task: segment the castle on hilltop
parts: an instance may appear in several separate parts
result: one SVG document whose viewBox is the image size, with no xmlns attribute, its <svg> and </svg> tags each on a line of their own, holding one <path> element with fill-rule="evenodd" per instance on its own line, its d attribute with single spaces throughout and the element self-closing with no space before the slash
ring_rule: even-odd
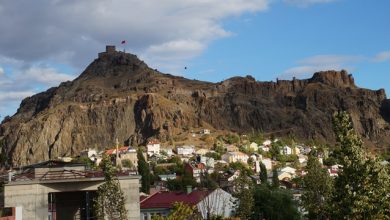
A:
<svg viewBox="0 0 390 220">
<path fill-rule="evenodd" d="M 103 56 L 111 55 L 115 53 L 119 53 L 119 51 L 116 51 L 116 47 L 113 45 L 106 45 L 106 51 L 104 52 L 99 53 L 98 56 L 100 58 L 105 57 Z"/>
</svg>

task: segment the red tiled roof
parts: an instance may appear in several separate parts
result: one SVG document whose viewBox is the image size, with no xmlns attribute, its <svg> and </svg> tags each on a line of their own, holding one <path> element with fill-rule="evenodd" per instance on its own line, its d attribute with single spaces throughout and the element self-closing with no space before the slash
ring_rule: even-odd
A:
<svg viewBox="0 0 390 220">
<path fill-rule="evenodd" d="M 150 144 L 154 145 L 152 144 L 159 144 L 159 141 L 155 139 L 151 139 L 153 140 L 148 141 L 148 145 Z"/>
<path fill-rule="evenodd" d="M 141 209 L 156 208 L 172 208 L 174 203 L 177 202 L 182 202 L 189 205 L 195 205 L 197 204 L 208 195 L 212 191 L 194 191 L 189 194 L 188 194 L 181 192 L 159 192 L 142 201 L 140 205 Z"/>
<path fill-rule="evenodd" d="M 206 168 L 205 164 L 201 163 L 200 163 L 195 166 L 199 169 L 203 169 L 201 170 L 205 169 L 206 169 Z"/>
<path fill-rule="evenodd" d="M 112 149 L 107 150 L 106 149 L 105 154 L 112 155 L 110 154 L 115 154 L 116 152 L 116 148 L 114 148 Z M 118 150 L 119 152 L 126 151 L 127 151 L 129 147 L 127 146 L 122 146 L 124 147 L 119 147 Z"/>
</svg>

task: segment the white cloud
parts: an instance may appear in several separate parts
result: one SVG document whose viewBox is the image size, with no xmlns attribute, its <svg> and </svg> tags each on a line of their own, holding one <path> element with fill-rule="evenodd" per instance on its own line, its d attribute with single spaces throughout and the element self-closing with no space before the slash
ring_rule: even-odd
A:
<svg viewBox="0 0 390 220">
<path fill-rule="evenodd" d="M 0 27 L 2 34 L 0 41 L 0 50 L 4 56 L 29 61 L 48 59 L 64 60 L 73 65 L 82 66 L 88 63 L 105 44 L 117 44 L 122 40 L 127 40 L 128 46 L 132 51 L 152 59 L 161 55 L 161 49 L 168 47 L 173 54 L 179 53 L 191 58 L 202 52 L 211 41 L 219 38 L 229 36 L 230 32 L 223 28 L 222 21 L 226 18 L 233 16 L 238 16 L 245 13 L 252 13 L 268 9 L 268 0 L 168 0 L 161 3 L 151 0 L 118 0 L 114 1 L 98 0 L 86 0 L 82 1 L 70 0 L 58 0 L 49 2 L 42 0 L 31 1 L 25 0 L 17 1 L 3 1 L 0 5 L 5 10 L 0 15 Z M 185 42 L 197 46 L 186 51 L 176 45 Z M 173 63 L 178 56 L 172 56 L 166 53 Z"/>
<path fill-rule="evenodd" d="M 11 101 L 20 100 L 29 96 L 31 96 L 36 93 L 33 91 L 25 91 L 13 92 L 15 91 L 8 92 L 2 91 L 0 94 L 0 103 L 3 104 L 3 102 L 7 101 Z"/>
<path fill-rule="evenodd" d="M 47 87 L 56 86 L 61 82 L 69 80 L 72 80 L 75 76 L 70 75 L 58 72 L 55 68 L 49 67 L 43 65 L 39 66 L 33 66 L 27 67 L 21 64 L 15 66 L 12 72 L 14 74 L 0 75 L 0 106 L 3 108 L 0 108 L 0 120 L 5 115 L 9 115 L 13 114 L 17 106 L 20 102 L 23 99 L 47 88 Z"/>
<path fill-rule="evenodd" d="M 19 81 L 26 81 L 30 82 L 41 83 L 45 85 L 46 86 L 55 86 L 62 82 L 71 80 L 75 78 L 74 76 L 62 73 L 57 72 L 57 70 L 53 68 L 49 67 L 31 67 L 23 72 L 23 73 L 18 74 L 17 79 Z"/>
<path fill-rule="evenodd" d="M 289 4 L 298 6 L 302 7 L 306 7 L 314 4 L 320 4 L 329 3 L 337 1 L 338 0 L 285 0 L 283 1 Z"/>
<path fill-rule="evenodd" d="M 300 65 L 287 69 L 278 77 L 284 79 L 290 79 L 293 77 L 302 78 L 306 78 L 310 77 L 314 73 L 319 71 L 330 70 L 338 70 L 345 69 L 350 71 L 354 68 L 351 64 L 361 61 L 365 60 L 365 58 L 361 56 L 339 55 L 318 55 L 316 56 L 308 57 L 298 61 L 299 62 L 296 63 Z"/>
<path fill-rule="evenodd" d="M 0 77 L 4 74 L 4 70 L 1 66 L 0 69 Z"/>
<path fill-rule="evenodd" d="M 204 44 L 198 41 L 188 40 L 177 40 L 179 41 L 174 41 L 168 42 L 158 45 L 152 45 L 146 50 L 146 54 L 153 54 L 153 56 L 159 59 L 170 60 L 176 59 L 177 60 L 190 59 L 202 52 L 204 50 L 205 46 Z"/>
<path fill-rule="evenodd" d="M 365 58 L 361 56 L 341 55 L 316 55 L 318 56 L 314 56 L 303 59 L 297 62 L 300 64 L 312 65 L 316 66 L 327 65 L 338 65 L 351 62 L 356 62 L 361 60 Z"/>
<path fill-rule="evenodd" d="M 126 50 L 137 54 L 153 67 L 162 71 L 171 70 L 177 73 L 189 60 L 202 53 L 213 40 L 230 36 L 231 32 L 223 27 L 224 19 L 245 14 L 268 10 L 268 0 L 167 0 L 162 2 L 151 0 L 117 0 L 113 1 L 101 0 L 54 0 L 50 1 L 42 0 L 20 0 L 16 1 L 0 1 L 0 67 L 6 65 L 13 71 L 0 78 L 0 92 L 5 98 L 5 91 L 23 95 L 24 88 L 35 92 L 37 87 L 43 89 L 57 84 L 61 81 L 69 80 L 73 77 L 46 66 L 37 66 L 36 63 L 59 63 L 71 66 L 81 71 L 107 44 L 118 44 L 123 40 L 127 41 Z M 7 93 L 9 98 L 11 93 Z"/>
<path fill-rule="evenodd" d="M 14 114 L 21 100 L 29 96 L 33 96 L 32 95 L 37 92 L 31 91 L 26 91 L 0 91 L 0 124 L 1 122 L 5 116 Z"/>
<path fill-rule="evenodd" d="M 374 58 L 373 60 L 377 62 L 381 62 L 390 61 L 390 51 L 385 51 L 378 53 Z"/>
</svg>

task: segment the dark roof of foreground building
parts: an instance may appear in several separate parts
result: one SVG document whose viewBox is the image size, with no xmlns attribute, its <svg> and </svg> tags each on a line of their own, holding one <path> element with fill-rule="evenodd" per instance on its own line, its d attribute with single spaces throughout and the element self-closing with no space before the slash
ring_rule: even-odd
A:
<svg viewBox="0 0 390 220">
<path fill-rule="evenodd" d="M 90 180 L 95 178 L 102 179 L 104 175 L 103 171 L 99 170 L 92 170 L 86 169 L 85 164 L 59 161 L 51 160 L 43 162 L 22 167 L 16 173 L 12 174 L 12 178 L 7 181 L 10 182 L 15 182 L 38 181 L 42 182 L 49 181 L 59 181 L 82 180 Z M 117 172 L 116 175 L 120 177 L 130 176 L 130 172 Z"/>
<path fill-rule="evenodd" d="M 48 160 L 50 161 L 46 161 L 39 163 L 33 164 L 22 167 L 21 168 L 22 170 L 26 169 L 35 168 L 50 168 L 63 167 L 67 166 L 66 167 L 83 166 L 85 166 L 84 164 L 80 163 L 67 162 L 55 160 Z"/>
</svg>

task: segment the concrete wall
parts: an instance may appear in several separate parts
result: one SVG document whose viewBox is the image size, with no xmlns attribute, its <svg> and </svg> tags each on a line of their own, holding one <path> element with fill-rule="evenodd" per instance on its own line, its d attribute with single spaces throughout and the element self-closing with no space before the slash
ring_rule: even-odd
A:
<svg viewBox="0 0 390 220">
<path fill-rule="evenodd" d="M 22 207 L 23 220 L 48 220 L 48 193 L 56 192 L 89 191 L 97 190 L 97 187 L 103 183 L 102 179 L 98 180 L 94 179 L 83 179 L 79 181 L 55 182 L 33 182 L 29 181 L 21 182 L 13 182 L 9 183 L 4 186 L 5 198 L 5 207 Z M 139 177 L 126 178 L 120 178 L 120 184 L 126 199 L 126 208 L 128 211 L 128 217 L 132 220 L 140 220 L 139 190 Z"/>
</svg>

